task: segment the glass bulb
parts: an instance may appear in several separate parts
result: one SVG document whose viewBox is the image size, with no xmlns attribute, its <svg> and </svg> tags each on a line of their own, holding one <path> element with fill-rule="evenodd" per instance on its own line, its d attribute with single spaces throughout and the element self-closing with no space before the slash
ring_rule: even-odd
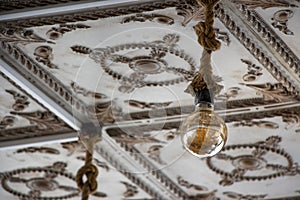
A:
<svg viewBox="0 0 300 200">
<path fill-rule="evenodd" d="M 181 125 L 181 138 L 183 145 L 187 151 L 196 156 L 201 158 L 213 156 L 219 152 L 225 144 L 227 139 L 227 128 L 225 123 L 223 119 L 213 111 L 213 104 L 206 102 L 199 102 L 196 106 L 196 111 L 189 115 L 186 119 Z"/>
</svg>

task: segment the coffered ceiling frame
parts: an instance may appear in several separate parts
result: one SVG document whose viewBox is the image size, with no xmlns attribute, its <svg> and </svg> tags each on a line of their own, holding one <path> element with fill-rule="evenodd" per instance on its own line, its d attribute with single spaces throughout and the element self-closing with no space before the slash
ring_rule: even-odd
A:
<svg viewBox="0 0 300 200">
<path fill-rule="evenodd" d="M 38 67 L 38 63 L 33 60 L 28 59 L 34 66 L 30 69 L 25 67 L 21 59 L 14 59 L 11 57 L 19 58 L 23 56 L 21 51 L 16 47 L 9 44 L 5 44 L 6 51 L 0 50 L 2 60 L 0 64 L 3 72 L 17 83 L 38 100 L 43 99 L 41 103 L 54 113 L 61 117 L 65 121 L 76 130 L 80 129 L 81 124 L 90 121 L 84 117 L 86 107 L 85 103 L 73 96 L 71 92 L 61 84 L 59 84 L 60 90 L 55 91 L 54 87 L 49 85 L 49 79 L 55 79 L 55 77 Z M 287 49 L 284 42 L 275 34 L 269 31 L 267 26 L 265 29 L 255 30 L 248 25 L 250 32 L 238 31 L 237 24 L 245 22 L 250 23 L 250 19 L 244 18 L 243 13 L 247 13 L 257 17 L 257 14 L 253 11 L 248 11 L 247 8 L 240 8 L 241 12 L 229 1 L 224 0 L 227 10 L 221 4 L 216 8 L 218 12 L 217 16 L 232 33 L 245 47 L 278 81 L 282 83 L 291 94 L 297 96 L 300 90 L 298 81 L 298 77 L 294 77 L 288 72 L 291 70 L 296 70 L 300 67 L 298 60 L 294 58 L 295 63 L 285 64 L 288 60 L 292 60 L 294 55 L 286 55 L 285 52 L 276 51 L 277 48 L 292 51 Z M 114 16 L 135 13 L 176 6 L 179 1 L 173 0 L 157 1 L 142 3 L 134 1 L 130 8 L 126 8 L 129 6 L 108 9 L 107 7 L 76 11 L 76 13 L 64 13 L 60 16 L 56 17 L 58 13 L 53 13 L 54 16 L 36 17 L 29 19 L 14 19 L 1 22 L 0 25 L 6 28 L 27 28 L 33 26 L 41 26 L 47 24 L 51 24 L 82 21 L 93 19 L 105 18 L 110 16 Z M 234 121 L 244 119 L 256 119 L 273 116 L 278 116 L 283 111 L 291 111 L 294 109 L 299 109 L 300 102 L 298 100 L 287 102 L 277 104 L 273 102 L 267 104 L 263 101 L 252 102 L 248 99 L 248 103 L 255 105 L 248 106 L 248 115 L 245 115 L 245 110 L 242 109 L 245 102 L 228 102 L 230 114 L 225 117 L 227 121 Z M 163 180 L 158 180 L 151 176 L 147 181 L 144 176 L 139 179 L 135 177 L 129 177 L 130 179 L 135 180 L 137 185 L 146 190 L 152 195 L 162 199 L 169 195 L 173 196 L 172 191 L 163 192 L 164 185 L 170 182 Z M 109 152 L 115 151 L 111 148 L 117 146 L 107 135 L 103 138 L 110 141 L 108 150 L 98 149 L 99 152 L 109 161 L 122 170 L 122 162 L 112 157 Z M 263 46 L 276 55 L 269 60 L 269 56 L 257 51 L 261 48 L 255 44 L 251 43 L 251 37 L 255 37 L 262 42 Z M 265 30 L 275 38 L 280 47 L 273 46 L 260 38 L 261 30 Z M 78 122 L 72 122 L 73 111 L 73 107 L 70 102 L 70 98 L 66 98 L 67 94 L 72 97 L 74 101 L 78 103 L 79 110 L 76 115 Z M 150 186 L 145 187 L 145 182 L 149 182 L 149 180 L 154 182 L 156 186 L 161 186 L 155 195 L 155 189 Z M 141 122 L 145 124 L 153 122 L 151 120 L 137 118 L 129 123 L 139 123 Z M 169 119 L 174 121 L 174 115 L 185 114 L 180 112 L 176 113 L 176 108 L 171 108 Z M 136 163 L 126 152 L 120 152 L 124 157 L 124 161 Z M 183 199 L 188 198 L 184 191 L 179 190 L 179 194 L 174 194 Z M 227 12 L 235 13 L 236 18 L 233 20 Z M 279 61 L 284 67 L 277 65 L 275 61 Z M 241 20 L 236 24 L 235 19 Z M 144 116 L 140 112 L 138 116 Z M 134 116 L 135 112 L 130 115 Z M 259 22 L 260 18 L 256 18 Z M 47 91 L 51 88 L 51 92 Z M 126 121 L 122 124 L 126 125 Z M 189 106 L 188 110 L 192 109 Z M 32 75 L 37 74 L 38 76 Z M 54 81 L 59 82 L 59 80 Z"/>
</svg>

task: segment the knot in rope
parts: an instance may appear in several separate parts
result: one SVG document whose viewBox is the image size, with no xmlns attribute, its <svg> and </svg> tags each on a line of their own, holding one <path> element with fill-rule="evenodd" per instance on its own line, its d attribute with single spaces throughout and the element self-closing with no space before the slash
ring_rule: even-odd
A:
<svg viewBox="0 0 300 200">
<path fill-rule="evenodd" d="M 86 161 L 84 166 L 79 169 L 76 176 L 76 180 L 78 188 L 82 191 L 82 200 L 88 200 L 89 194 L 92 194 L 96 192 L 97 188 L 97 182 L 98 170 L 96 166 L 92 164 L 92 154 L 88 151 L 87 150 L 86 157 Z M 84 183 L 83 179 L 85 175 L 86 176 L 86 180 Z"/>
<path fill-rule="evenodd" d="M 197 1 L 199 5 L 204 7 L 205 9 L 205 22 L 199 22 L 194 28 L 195 31 L 198 36 L 198 41 L 200 45 L 204 47 L 204 49 L 212 51 L 216 51 L 220 48 L 221 44 L 216 38 L 216 36 L 215 32 L 213 28 L 214 18 L 214 14 L 213 10 L 215 5 L 217 4 L 219 0 L 197 0 Z"/>
<path fill-rule="evenodd" d="M 200 6 L 203 6 L 205 10 L 205 22 L 199 22 L 194 28 L 195 31 L 198 37 L 198 41 L 200 45 L 204 47 L 204 51 L 202 52 L 202 56 L 200 62 L 201 63 L 200 68 L 198 72 L 194 78 L 185 91 L 185 92 L 189 93 L 193 96 L 196 96 L 196 93 L 208 91 L 211 93 L 210 101 L 212 102 L 215 94 L 219 93 L 223 87 L 216 82 L 212 73 L 211 56 L 212 51 L 216 51 L 220 48 L 221 44 L 216 38 L 215 32 L 213 28 L 214 18 L 214 7 L 218 2 L 220 0 L 196 0 Z M 208 100 L 208 98 L 205 99 Z"/>
</svg>

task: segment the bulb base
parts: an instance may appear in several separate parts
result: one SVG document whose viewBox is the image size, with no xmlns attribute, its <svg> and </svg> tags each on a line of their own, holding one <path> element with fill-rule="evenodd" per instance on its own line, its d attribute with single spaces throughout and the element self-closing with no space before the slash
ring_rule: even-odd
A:
<svg viewBox="0 0 300 200">
<path fill-rule="evenodd" d="M 214 104 L 214 89 L 210 89 L 204 88 L 206 89 L 197 90 L 199 91 L 193 91 L 195 92 L 195 96 L 194 103 L 196 105 L 201 102 L 208 102 L 212 104 Z"/>
</svg>

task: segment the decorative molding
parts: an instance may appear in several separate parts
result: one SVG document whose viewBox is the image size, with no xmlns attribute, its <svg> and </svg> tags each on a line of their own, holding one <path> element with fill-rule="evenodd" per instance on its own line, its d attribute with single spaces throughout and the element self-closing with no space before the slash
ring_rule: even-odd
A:
<svg viewBox="0 0 300 200">
<path fill-rule="evenodd" d="M 0 124 L 0 130 L 7 129 L 5 128 L 10 127 L 14 125 L 14 124 L 17 120 L 17 118 L 13 116 L 5 116 L 1 119 Z"/>
<path fill-rule="evenodd" d="M 55 162 L 52 166 L 38 167 L 33 167 L 17 169 L 9 172 L 4 172 L 0 174 L 1 182 L 3 189 L 15 196 L 21 199 L 35 199 L 44 200 L 53 199 L 53 200 L 70 199 L 75 197 L 79 197 L 81 191 L 77 188 L 75 178 L 72 174 L 66 171 L 67 163 L 61 162 Z M 60 185 L 62 179 L 69 179 L 75 183 L 72 185 Z M 99 197 L 108 197 L 105 193 L 101 192 L 97 192 L 92 195 Z M 23 184 L 29 190 L 28 194 L 19 189 L 24 187 L 17 187 Z M 28 178 L 23 178 L 25 174 Z M 49 192 L 51 192 L 51 196 L 48 196 Z"/>
<path fill-rule="evenodd" d="M 74 52 L 85 53 L 90 52 L 89 56 L 96 62 L 99 63 L 104 71 L 113 78 L 119 80 L 122 85 L 119 87 L 119 91 L 126 93 L 132 92 L 135 88 L 139 88 L 147 86 L 165 86 L 177 84 L 189 80 L 193 77 L 195 70 L 195 62 L 192 57 L 187 54 L 182 50 L 178 48 L 177 43 L 180 39 L 178 35 L 174 34 L 167 34 L 161 40 L 157 40 L 149 43 L 137 43 L 121 44 L 116 46 L 104 48 L 98 48 L 91 50 L 85 47 L 81 47 L 78 45 L 71 47 Z M 174 57 L 179 60 L 184 61 L 189 69 L 185 69 L 182 67 L 177 67 L 169 66 L 164 58 L 167 54 Z M 153 76 L 164 72 L 170 73 L 176 75 L 175 78 L 159 81 L 146 80 L 147 76 Z M 111 61 L 115 64 L 122 66 L 125 65 L 134 72 L 128 75 L 111 68 L 107 63 L 107 60 Z M 138 54 L 138 56 L 129 57 L 117 54 L 120 50 L 124 54 L 125 51 L 136 50 L 142 49 L 142 50 L 148 52 L 143 55 Z"/>
<path fill-rule="evenodd" d="M 216 36 L 217 39 L 220 40 L 225 43 L 226 46 L 229 46 L 231 41 L 228 33 L 224 31 L 219 30 L 221 29 L 215 28 L 214 28 Z"/>
<path fill-rule="evenodd" d="M 17 115 L 23 118 L 22 114 L 27 112 L 19 112 L 26 109 L 30 105 L 30 101 L 36 103 L 42 110 L 45 109 L 47 110 L 39 101 L 29 94 L 22 88 L 13 81 L 2 72 L 0 72 L 0 76 L 2 76 L 10 85 L 16 89 L 10 90 L 4 90 L 8 93 L 12 95 L 15 101 L 12 106 L 14 111 L 11 111 L 10 119 L 5 119 L 2 123 L 2 125 L 6 124 L 6 129 L 0 128 L 0 142 L 3 142 L 17 140 L 27 139 L 39 136 L 52 136 L 58 134 L 66 134 L 72 132 L 73 130 L 53 114 L 50 114 L 49 118 L 44 122 L 47 123 L 51 124 L 50 115 L 54 119 L 53 124 L 57 119 L 57 125 L 61 124 L 60 128 L 52 129 L 46 129 L 48 128 L 41 129 L 39 125 L 32 121 L 33 124 L 26 124 L 26 126 L 11 127 L 7 128 L 7 123 L 12 125 L 12 120 L 14 121 L 19 120 L 16 115 Z M 47 111 L 36 111 L 36 113 L 41 113 L 41 115 L 46 115 Z M 30 115 L 29 111 L 26 113 Z M 33 111 L 31 114 L 35 115 Z"/>
<path fill-rule="evenodd" d="M 256 119 L 256 120 L 265 118 L 269 118 L 279 116 L 290 115 L 288 114 L 292 112 L 295 110 L 300 109 L 300 107 L 295 105 L 290 107 L 291 108 L 281 108 L 276 105 L 269 104 L 269 105 L 265 107 L 277 108 L 273 110 L 268 110 L 264 111 L 247 113 L 247 115 L 246 115 L 243 113 L 232 115 L 226 115 L 225 121 L 228 122 L 237 122 L 243 120 L 249 120 Z"/>
<path fill-rule="evenodd" d="M 247 8 L 252 9 L 254 9 L 260 7 L 264 9 L 275 7 L 294 7 L 297 5 L 292 4 L 289 2 L 285 0 L 231 0 L 233 3 L 240 4 L 247 6 Z"/>
<path fill-rule="evenodd" d="M 118 143 L 126 144 L 128 146 L 133 146 L 137 144 L 155 143 L 162 143 L 160 140 L 156 139 L 152 136 L 149 134 L 130 134 L 130 135 L 120 130 L 121 131 L 110 131 L 108 132 L 109 136 L 115 140 Z"/>
<path fill-rule="evenodd" d="M 10 113 L 14 115 L 20 116 L 28 120 L 32 125 L 36 125 L 37 129 L 42 130 L 55 130 L 55 131 L 67 129 L 69 128 L 64 122 L 51 112 L 47 111 L 25 112 L 14 112 L 14 111 Z"/>
<path fill-rule="evenodd" d="M 199 191 L 208 191 L 208 188 L 207 187 L 194 184 L 192 184 L 185 180 L 180 176 L 178 176 L 177 179 L 178 184 L 188 189 L 193 189 Z"/>
<path fill-rule="evenodd" d="M 56 162 L 52 166 L 42 167 L 34 167 L 18 169 L 8 172 L 3 172 L 1 178 L 1 182 L 3 189 L 17 197 L 21 199 L 36 199 L 45 200 L 50 198 L 54 200 L 67 199 L 79 196 L 80 192 L 76 187 L 76 183 L 74 186 L 70 186 L 60 185 L 60 179 L 65 178 L 69 179 L 75 182 L 75 177 L 71 174 L 65 171 L 66 163 Z M 29 191 L 28 193 L 24 193 L 23 191 L 19 191 L 20 187 L 12 186 L 15 184 L 24 184 Z M 52 193 L 53 196 L 47 196 L 47 192 L 51 191 L 57 191 L 56 193 Z M 23 178 L 26 173 L 34 177 L 30 178 Z M 40 174 L 43 173 L 44 175 Z"/>
<path fill-rule="evenodd" d="M 63 85 L 58 79 L 45 69 L 39 65 L 32 59 L 27 55 L 18 47 L 5 42 L 1 42 L 2 49 L 7 51 L 10 55 L 14 57 L 17 62 L 26 70 L 41 81 L 42 84 L 46 84 L 48 87 L 48 89 L 50 89 L 55 93 L 60 96 L 63 100 L 67 102 L 72 106 L 73 106 L 72 109 L 75 109 L 82 112 L 82 113 L 86 113 L 86 106 L 84 102 L 74 96 L 71 91 L 67 90 L 69 89 Z M 22 75 L 31 81 L 32 77 L 28 77 L 27 73 Z M 57 100 L 56 99 L 57 103 L 62 104 L 61 100 Z M 6 61 L 6 57 L 2 57 L 3 60 Z"/>
<path fill-rule="evenodd" d="M 47 37 L 52 40 L 56 40 L 62 37 L 65 33 L 73 31 L 79 29 L 86 29 L 90 28 L 90 26 L 83 24 L 79 23 L 77 24 L 61 24 L 57 27 L 53 27 L 49 30 L 46 33 Z"/>
<path fill-rule="evenodd" d="M 80 94 L 86 97 L 92 97 L 96 99 L 104 99 L 108 98 L 105 94 L 101 93 L 95 92 L 90 91 L 82 87 L 81 87 L 74 82 L 70 82 L 72 83 L 70 84 L 72 89 L 76 94 Z"/>
<path fill-rule="evenodd" d="M 258 48 L 256 43 L 251 41 L 251 40 L 247 35 L 247 33 L 243 32 L 241 29 L 231 17 L 225 11 L 222 4 L 219 3 L 216 7 L 218 17 L 220 20 L 227 28 L 245 47 L 271 74 L 291 92 L 297 94 L 299 93 L 297 85 L 287 77 L 284 76 L 279 67 L 276 63 L 271 60 L 267 55 Z M 241 12 L 245 17 L 253 26 L 258 32 L 262 34 L 262 38 L 270 42 L 273 48 L 282 56 L 285 61 L 289 66 L 296 74 L 300 74 L 299 67 L 297 63 L 300 63 L 297 57 L 290 49 L 276 34 L 262 19 L 254 10 L 250 11 L 242 4 L 239 8 Z"/>
<path fill-rule="evenodd" d="M 142 22 L 149 21 L 158 23 L 167 25 L 171 25 L 174 24 L 174 19 L 168 16 L 160 14 L 153 13 L 149 14 L 139 13 L 131 16 L 125 17 L 124 17 L 121 22 L 121 23 L 138 22 Z"/>
<path fill-rule="evenodd" d="M 74 2 L 78 2 L 78 0 L 47 0 L 46 2 L 43 0 L 9 0 L 5 1 L 0 1 L 0 12 L 15 10 L 23 9 L 28 8 L 32 8 L 48 6 L 58 4 L 62 4 Z M 89 0 L 80 0 L 80 2 L 88 1 Z"/>
<path fill-rule="evenodd" d="M 296 110 L 291 110 L 288 112 L 284 112 L 282 115 L 282 121 L 286 123 L 286 127 L 284 128 L 289 129 L 291 128 L 294 127 L 296 128 L 296 133 L 300 131 L 300 110 L 294 109 Z"/>
<path fill-rule="evenodd" d="M 49 154 L 53 154 L 57 155 L 60 154 L 59 150 L 58 150 L 54 148 L 46 147 L 30 147 L 26 148 L 19 149 L 14 153 L 27 153 L 25 154 L 32 153 L 36 153 Z"/>
<path fill-rule="evenodd" d="M 20 28 L 9 28 L 4 26 L 0 26 L 0 40 L 3 45 L 4 42 L 14 44 L 18 43 L 25 44 L 36 42 L 34 43 L 46 43 L 44 42 L 50 43 L 54 43 L 41 37 L 34 33 L 34 31 L 30 29 Z"/>
<path fill-rule="evenodd" d="M 263 75 L 262 70 L 262 68 L 254 64 L 250 61 L 248 60 L 242 59 L 240 60 L 248 66 L 247 70 L 248 69 L 247 73 L 243 76 L 243 80 L 246 82 L 252 82 L 258 79 L 259 77 L 259 76 Z"/>
<path fill-rule="evenodd" d="M 123 181 L 121 181 L 122 185 L 123 183 L 126 188 L 126 190 L 123 194 L 123 195 L 125 198 L 132 197 L 134 197 L 137 193 L 138 195 L 138 191 L 137 187 L 127 182 Z"/>
<path fill-rule="evenodd" d="M 68 152 L 67 156 L 70 156 L 77 152 L 78 153 L 84 153 L 86 150 L 82 144 L 81 142 L 75 141 L 73 142 L 69 142 L 61 143 L 62 148 L 66 149 Z"/>
<path fill-rule="evenodd" d="M 155 161 L 159 164 L 162 165 L 166 165 L 166 161 L 165 163 L 161 158 L 160 155 L 161 151 L 159 150 L 165 146 L 159 145 L 152 145 L 152 147 L 151 145 L 147 151 L 148 154 L 150 159 L 154 160 Z"/>
<path fill-rule="evenodd" d="M 289 175 L 289 173 L 293 168 L 294 165 L 292 157 L 283 149 L 280 148 L 278 144 L 282 139 L 278 136 L 271 136 L 264 141 L 260 141 L 256 143 L 252 144 L 246 144 L 228 145 L 223 148 L 221 152 L 214 157 L 209 158 L 206 160 L 209 168 L 213 171 L 222 176 L 222 179 L 219 183 L 220 185 L 225 186 L 231 185 L 237 182 L 244 181 L 261 181 L 269 179 L 277 178 L 277 177 Z M 286 160 L 285 164 L 273 164 L 268 161 L 269 156 L 277 157 Z M 259 175 L 254 175 L 249 171 L 260 171 Z M 243 148 L 243 154 L 234 153 L 234 151 L 238 151 Z M 233 171 L 229 171 L 226 169 L 231 169 L 233 167 Z M 222 167 L 220 167 L 220 163 L 218 163 L 222 161 Z M 247 149 L 248 154 L 244 153 Z M 227 167 L 224 166 L 224 160 Z"/>
<path fill-rule="evenodd" d="M 215 194 L 218 191 L 216 190 L 210 191 L 204 186 L 203 186 L 192 184 L 185 180 L 181 177 L 180 176 L 176 178 L 178 179 L 177 180 L 178 184 L 182 186 L 187 188 L 188 189 L 193 189 L 199 192 L 195 195 L 190 195 L 188 199 L 191 200 L 212 200 L 216 199 Z"/>
<path fill-rule="evenodd" d="M 145 160 L 143 156 L 134 148 L 125 144 L 121 144 L 121 147 L 125 148 L 126 151 L 129 151 L 131 156 L 134 156 L 134 159 L 138 162 L 154 176 L 161 182 L 175 195 L 183 199 L 188 199 L 188 195 L 183 191 L 175 184 L 164 174 L 159 170 L 150 162 L 147 160 Z M 123 164 L 119 162 L 119 159 L 114 157 L 110 155 L 110 153 L 100 146 L 96 146 L 96 147 L 95 151 L 100 154 L 104 158 L 110 162 L 112 166 L 114 166 L 116 169 L 122 173 L 130 180 L 141 188 L 155 199 L 163 199 L 157 191 L 152 186 L 145 183 L 144 183 L 136 173 L 128 173 L 126 169 L 127 168 L 124 168 Z"/>
<path fill-rule="evenodd" d="M 46 109 L 43 104 L 42 104 L 36 99 L 31 95 L 26 92 L 23 88 L 18 85 L 1 71 L 0 72 L 0 76 L 1 76 L 7 81 L 14 87 L 21 92 L 19 93 L 15 92 L 17 91 L 11 90 L 4 90 L 14 96 L 15 102 L 16 107 L 20 106 L 19 105 L 20 102 L 21 104 L 19 109 L 23 110 L 23 106 L 27 105 L 27 103 L 26 103 L 28 98 L 32 99 L 33 101 L 43 108 L 45 108 Z M 20 110 L 15 110 L 15 109 L 13 110 L 18 111 Z M 24 95 L 22 94 L 26 94 L 26 96 Z M 22 104 L 26 104 L 24 105 L 22 106 Z M 25 106 L 24 109 L 26 108 Z"/>
<path fill-rule="evenodd" d="M 224 94 L 220 94 L 215 97 L 218 100 L 226 100 L 226 101 L 230 99 L 231 98 L 235 98 L 239 93 L 241 89 L 242 88 L 236 87 L 230 87 L 232 88 L 228 88 L 228 89 Z"/>
<path fill-rule="evenodd" d="M 227 198 L 235 200 L 261 200 L 266 198 L 267 196 L 267 194 L 253 195 L 246 194 L 248 195 L 246 195 L 234 192 L 228 191 L 224 192 L 223 191 L 223 196 L 224 194 Z"/>
<path fill-rule="evenodd" d="M 114 100 L 112 101 L 98 102 L 93 106 L 89 106 L 88 108 L 88 112 L 89 116 L 98 120 L 99 122 L 100 123 L 109 124 L 113 123 L 121 118 L 122 110 L 122 108 L 118 106 L 116 102 Z"/>
<path fill-rule="evenodd" d="M 259 120 L 253 121 L 255 120 L 242 120 L 244 121 L 236 122 L 233 124 L 233 127 L 238 127 L 242 126 L 246 127 L 244 126 L 251 127 L 255 126 L 257 127 L 271 129 L 278 129 L 279 127 L 280 126 L 276 123 L 269 121 Z"/>
<path fill-rule="evenodd" d="M 192 21 L 199 21 L 204 20 L 205 17 L 204 12 L 205 11 L 203 7 L 199 7 L 199 6 L 195 1 L 185 0 L 178 4 L 176 8 L 177 14 L 183 17 L 184 17 L 182 24 L 182 26 L 186 26 Z"/>
<path fill-rule="evenodd" d="M 117 128 L 107 129 L 107 134 L 112 138 L 118 143 L 119 143 L 121 147 L 131 155 L 145 170 L 151 172 L 152 176 L 156 177 L 162 184 L 174 194 L 180 198 L 184 199 L 188 199 L 188 195 L 183 191 L 167 176 L 159 170 L 157 170 L 157 167 L 153 164 L 141 154 L 139 150 L 134 147 L 134 144 L 138 144 L 140 142 L 136 142 L 136 140 L 140 141 L 140 137 L 129 135 L 122 129 Z M 98 154 L 99 153 L 109 160 L 110 160 L 113 165 L 117 165 L 115 164 L 119 162 L 114 161 L 112 157 L 110 157 L 102 151 L 98 150 Z M 121 169 L 118 170 L 120 171 L 131 180 L 132 178 L 136 179 L 137 178 L 128 176 L 132 173 L 128 173 L 118 166 L 114 166 Z M 161 141 L 154 139 L 148 138 L 148 136 L 146 133 L 146 138 L 147 140 L 143 142 L 157 143 Z M 170 125 L 166 125 L 166 129 L 174 129 L 175 123 Z M 140 182 L 135 183 L 142 188 L 146 187 Z M 139 131 L 139 134 L 142 130 L 133 129 L 136 131 Z M 151 195 L 155 198 L 155 195 L 148 192 Z M 130 139 L 134 137 L 136 139 Z"/>
<path fill-rule="evenodd" d="M 21 111 L 28 107 L 30 103 L 28 100 L 28 97 L 17 92 L 13 90 L 4 90 L 8 93 L 12 95 L 15 101 L 13 105 L 12 104 L 12 109 L 15 111 Z"/>
<path fill-rule="evenodd" d="M 135 4 L 120 6 L 116 8 L 99 8 L 89 9 L 74 13 L 61 15 L 55 17 L 51 16 L 38 17 L 29 19 L 19 19 L 14 21 L 10 21 L 2 23 L 0 23 L 0 26 L 12 28 L 23 27 L 23 28 L 37 26 L 49 25 L 60 24 L 64 24 L 68 22 L 77 22 L 81 21 L 94 20 L 116 16 L 131 14 L 141 13 L 145 11 L 152 11 L 158 9 L 162 9 L 178 5 L 178 0 L 162 0 L 160 1 L 150 2 L 139 4 Z"/>
<path fill-rule="evenodd" d="M 293 94 L 293 93 L 288 91 L 283 85 L 284 84 L 278 83 L 273 84 L 269 83 L 264 83 L 266 84 L 241 84 L 247 86 L 254 89 L 258 92 L 262 94 L 265 101 L 278 102 L 285 102 L 293 100 L 300 100 L 298 95 Z"/>
<path fill-rule="evenodd" d="M 154 102 L 155 103 L 151 102 L 150 103 L 134 100 L 127 100 L 124 102 L 133 107 L 144 109 L 147 108 L 158 108 L 165 107 L 169 106 L 172 102 L 164 102 L 160 103 Z"/>
<path fill-rule="evenodd" d="M 272 19 L 271 17 L 272 22 L 272 26 L 275 28 L 276 28 L 282 32 L 287 35 L 293 35 L 293 33 L 292 31 L 288 29 L 287 24 L 289 19 L 293 17 L 294 13 L 295 12 L 289 9 L 284 9 L 286 10 L 281 10 L 277 11 L 274 13 Z"/>
<path fill-rule="evenodd" d="M 263 19 L 255 10 L 248 10 L 244 5 L 238 7 L 245 19 L 247 19 L 251 24 L 251 25 L 261 36 L 278 54 L 284 61 L 287 65 L 286 67 L 293 71 L 296 75 L 300 76 L 300 60 L 293 52 L 289 47 L 274 31 Z M 296 86 L 292 87 L 291 82 L 287 80 L 287 77 L 283 77 L 282 74 L 276 64 L 266 57 L 263 52 L 256 48 L 254 43 L 250 42 L 249 38 L 247 38 L 245 33 L 243 34 L 240 29 L 233 25 L 235 23 L 230 22 L 224 23 L 227 27 L 229 26 L 225 24 L 230 24 L 231 29 L 233 32 L 237 37 L 247 48 L 261 63 L 264 66 L 270 71 L 273 76 L 277 78 L 277 80 L 281 82 L 288 89 L 292 91 L 296 91 Z M 227 15 L 229 18 L 231 20 L 229 16 Z"/>
<path fill-rule="evenodd" d="M 40 62 L 48 67 L 52 69 L 57 69 L 58 67 L 50 61 L 54 58 L 53 57 L 52 48 L 50 46 L 42 45 L 44 46 L 39 46 L 35 48 L 34 53 L 36 61 Z"/>
</svg>

